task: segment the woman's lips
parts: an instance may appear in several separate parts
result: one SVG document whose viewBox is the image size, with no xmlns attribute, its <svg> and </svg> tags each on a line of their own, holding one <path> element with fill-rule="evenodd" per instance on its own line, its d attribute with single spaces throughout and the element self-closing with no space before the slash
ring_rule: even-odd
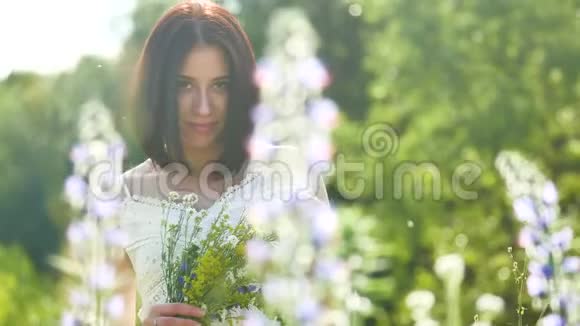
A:
<svg viewBox="0 0 580 326">
<path fill-rule="evenodd" d="M 198 123 L 188 123 L 188 124 L 195 132 L 202 133 L 208 133 L 212 131 L 216 125 L 218 123 L 202 123 L 204 124 Z"/>
</svg>

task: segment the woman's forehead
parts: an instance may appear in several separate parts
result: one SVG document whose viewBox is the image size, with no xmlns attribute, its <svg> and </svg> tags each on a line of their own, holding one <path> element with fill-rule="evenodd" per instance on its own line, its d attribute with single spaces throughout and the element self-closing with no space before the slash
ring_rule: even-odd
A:
<svg viewBox="0 0 580 326">
<path fill-rule="evenodd" d="M 189 77 L 193 79 L 214 79 L 220 77 L 225 77 L 228 73 L 228 65 L 223 50 L 215 46 L 204 46 L 200 47 L 194 47 L 186 56 L 180 72 L 181 75 Z"/>
</svg>

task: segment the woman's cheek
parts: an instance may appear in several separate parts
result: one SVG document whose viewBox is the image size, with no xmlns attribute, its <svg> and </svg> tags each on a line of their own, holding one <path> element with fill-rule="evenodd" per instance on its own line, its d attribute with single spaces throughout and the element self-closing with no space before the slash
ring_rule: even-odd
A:
<svg viewBox="0 0 580 326">
<path fill-rule="evenodd" d="M 191 107 L 192 97 L 192 96 L 191 92 L 181 92 L 179 95 L 178 99 L 178 103 L 180 112 L 180 114 L 186 114 L 188 110 L 189 107 Z"/>
<path fill-rule="evenodd" d="M 225 116 L 226 114 L 228 101 L 227 96 L 221 95 L 219 96 L 215 96 L 214 99 L 215 106 L 214 106 L 217 110 L 216 114 L 219 118 L 219 119 L 223 121 L 225 120 Z"/>
</svg>

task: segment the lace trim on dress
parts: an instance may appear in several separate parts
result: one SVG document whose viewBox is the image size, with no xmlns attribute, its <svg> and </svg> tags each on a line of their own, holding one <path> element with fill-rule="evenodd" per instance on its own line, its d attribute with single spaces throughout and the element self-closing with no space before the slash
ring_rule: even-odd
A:
<svg viewBox="0 0 580 326">
<path fill-rule="evenodd" d="M 229 199 L 233 195 L 240 189 L 254 180 L 260 175 L 256 173 L 247 173 L 244 177 L 240 183 L 233 185 L 228 186 L 224 192 L 214 201 L 214 203 L 207 208 L 197 209 L 193 208 L 196 213 L 206 212 L 210 210 L 215 206 Z M 160 207 L 168 200 L 155 197 L 145 196 L 134 194 L 135 195 L 130 195 L 125 198 L 125 201 L 130 201 L 137 202 L 153 206 L 158 206 Z M 196 193 L 190 193 L 196 196 L 197 197 Z"/>
</svg>

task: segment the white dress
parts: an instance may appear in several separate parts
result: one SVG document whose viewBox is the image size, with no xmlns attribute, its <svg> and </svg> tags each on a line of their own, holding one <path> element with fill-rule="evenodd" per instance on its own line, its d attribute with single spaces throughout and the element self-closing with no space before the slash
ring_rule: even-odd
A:
<svg viewBox="0 0 580 326">
<path fill-rule="evenodd" d="M 138 293 L 141 299 L 142 305 L 138 312 L 138 317 L 143 321 L 146 317 L 151 306 L 155 304 L 166 303 L 165 285 L 162 279 L 161 262 L 161 220 L 164 215 L 161 198 L 147 194 L 147 190 L 139 190 L 143 194 L 131 192 L 125 183 L 125 196 L 119 216 L 120 227 L 128 236 L 129 240 L 125 250 L 131 261 L 135 274 Z M 204 220 L 203 226 L 206 231 L 212 220 L 219 212 L 226 200 L 229 204 L 227 211 L 230 215 L 231 223 L 235 223 L 242 216 L 242 212 L 258 200 L 281 203 L 289 199 L 288 195 L 300 190 L 302 199 L 310 199 L 328 203 L 327 193 L 321 176 L 317 177 L 316 190 L 311 185 L 296 187 L 299 183 L 295 177 L 292 183 L 275 183 L 272 179 L 275 169 L 271 166 L 250 162 L 242 182 L 236 185 L 230 186 L 209 208 L 197 210 L 199 212 L 207 211 L 207 216 Z M 148 160 L 137 167 L 141 168 L 153 167 L 152 161 Z"/>
</svg>

